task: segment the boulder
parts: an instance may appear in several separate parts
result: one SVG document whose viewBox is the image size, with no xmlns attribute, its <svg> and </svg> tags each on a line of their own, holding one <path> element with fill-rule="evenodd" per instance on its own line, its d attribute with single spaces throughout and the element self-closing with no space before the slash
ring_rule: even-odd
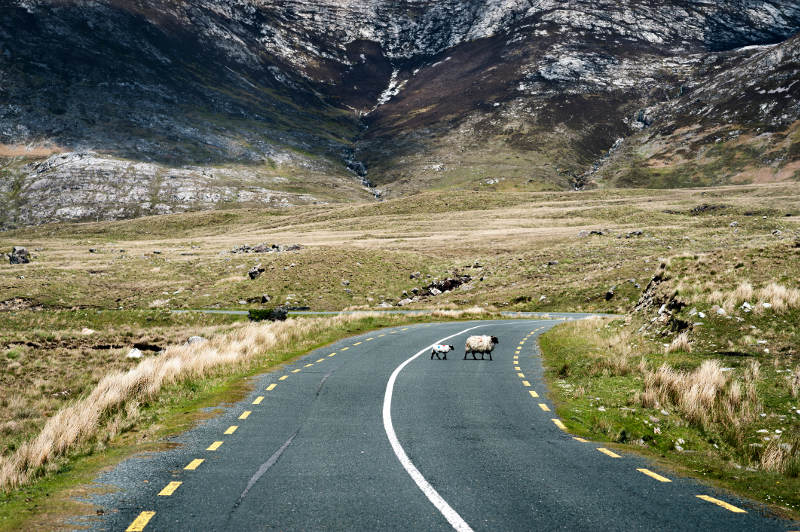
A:
<svg viewBox="0 0 800 532">
<path fill-rule="evenodd" d="M 11 253 L 9 257 L 10 264 L 26 264 L 31 262 L 30 258 L 30 254 L 26 248 L 18 246 L 14 246 Z"/>
<path fill-rule="evenodd" d="M 143 352 L 137 348 L 133 348 L 127 353 L 126 358 L 133 359 L 139 359 L 143 357 Z"/>
<path fill-rule="evenodd" d="M 267 243 L 261 243 L 257 245 L 252 247 L 248 252 L 259 253 L 263 253 L 272 252 L 275 246 L 272 246 Z"/>
<path fill-rule="evenodd" d="M 207 341 L 204 337 L 198 336 L 191 336 L 191 337 L 187 339 L 186 344 L 189 345 L 203 343 Z"/>
<path fill-rule="evenodd" d="M 412 303 L 413 302 L 412 299 L 406 298 L 401 300 L 396 304 L 399 306 L 404 306 Z"/>
<path fill-rule="evenodd" d="M 249 279 L 253 280 L 257 279 L 260 275 L 266 271 L 266 270 L 259 262 L 259 264 L 255 266 L 248 271 Z"/>
</svg>

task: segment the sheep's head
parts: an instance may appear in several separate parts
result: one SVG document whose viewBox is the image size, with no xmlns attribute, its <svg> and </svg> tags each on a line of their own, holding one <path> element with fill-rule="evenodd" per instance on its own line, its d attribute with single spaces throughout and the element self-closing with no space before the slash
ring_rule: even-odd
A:
<svg viewBox="0 0 800 532">
<path fill-rule="evenodd" d="M 497 344 L 499 344 L 499 339 L 495 336 L 491 336 L 491 339 L 492 343 Z"/>
<path fill-rule="evenodd" d="M 451 351 L 455 350 L 454 346 L 452 345 L 448 345 L 447 348 L 448 346 Z"/>
</svg>

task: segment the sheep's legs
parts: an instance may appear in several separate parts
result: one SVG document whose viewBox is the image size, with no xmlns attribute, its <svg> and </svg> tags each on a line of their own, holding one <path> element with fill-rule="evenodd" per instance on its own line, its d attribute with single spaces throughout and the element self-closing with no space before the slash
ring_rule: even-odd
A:
<svg viewBox="0 0 800 532">
<path fill-rule="evenodd" d="M 493 360 L 492 358 L 492 354 L 490 350 L 489 355 L 489 360 L 491 361 Z"/>
<path fill-rule="evenodd" d="M 432 351 L 431 356 L 431 360 L 433 360 L 435 355 L 437 360 L 441 359 L 440 358 L 439 355 L 436 351 Z"/>
</svg>

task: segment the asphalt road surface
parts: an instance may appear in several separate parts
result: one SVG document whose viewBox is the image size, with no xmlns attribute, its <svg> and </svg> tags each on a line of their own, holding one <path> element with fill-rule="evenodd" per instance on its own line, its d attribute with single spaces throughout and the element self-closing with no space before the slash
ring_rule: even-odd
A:
<svg viewBox="0 0 800 532">
<path fill-rule="evenodd" d="M 536 336 L 558 323 L 550 320 L 510 320 L 506 321 L 430 324 L 391 328 L 340 341 L 254 379 L 254 390 L 248 398 L 177 438 L 174 449 L 132 457 L 96 480 L 108 493 L 92 498 L 105 514 L 77 520 L 72 524 L 96 530 L 166 531 L 339 530 L 789 530 L 798 525 L 773 517 L 763 506 L 662 470 L 640 457 L 575 438 L 560 428 L 543 381 Z M 490 334 L 500 338 L 491 361 L 463 360 L 464 339 L 470 334 Z M 446 361 L 430 360 L 431 344 L 452 343 L 457 349 Z"/>
</svg>

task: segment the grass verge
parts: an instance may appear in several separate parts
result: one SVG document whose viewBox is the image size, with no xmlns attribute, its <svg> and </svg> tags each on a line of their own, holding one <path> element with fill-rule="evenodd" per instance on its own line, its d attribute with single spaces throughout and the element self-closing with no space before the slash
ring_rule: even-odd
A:
<svg viewBox="0 0 800 532">
<path fill-rule="evenodd" d="M 559 414 L 572 433 L 599 441 L 615 442 L 626 449 L 653 457 L 682 474 L 699 478 L 770 505 L 783 515 L 796 519 L 800 516 L 800 411 L 781 364 L 765 364 L 752 358 L 727 357 L 702 351 L 677 348 L 637 333 L 637 320 L 586 320 L 558 326 L 543 336 L 540 342 L 547 381 Z"/>
</svg>

